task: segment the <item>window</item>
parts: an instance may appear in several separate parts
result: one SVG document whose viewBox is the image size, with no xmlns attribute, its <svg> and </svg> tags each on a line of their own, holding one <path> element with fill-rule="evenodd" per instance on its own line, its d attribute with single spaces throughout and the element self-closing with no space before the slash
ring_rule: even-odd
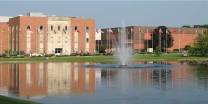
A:
<svg viewBox="0 0 208 104">
<path fill-rule="evenodd" d="M 86 42 L 89 43 L 89 38 L 86 38 Z"/>
<path fill-rule="evenodd" d="M 58 31 L 60 31 L 60 26 L 58 26 Z"/>
<path fill-rule="evenodd" d="M 69 29 L 67 28 L 69 27 L 65 26 L 65 30 Z"/>
<path fill-rule="evenodd" d="M 75 26 L 75 32 L 77 30 L 77 26 Z"/>
<path fill-rule="evenodd" d="M 41 25 L 39 29 L 42 31 L 43 30 L 43 26 Z"/>
<path fill-rule="evenodd" d="M 87 25 L 86 30 L 86 32 L 89 32 L 89 27 Z"/>
<path fill-rule="evenodd" d="M 51 31 L 53 31 L 53 26 L 51 25 L 50 29 L 51 27 Z"/>
<path fill-rule="evenodd" d="M 28 24 L 27 29 L 28 30 L 32 29 L 31 28 Z"/>
</svg>

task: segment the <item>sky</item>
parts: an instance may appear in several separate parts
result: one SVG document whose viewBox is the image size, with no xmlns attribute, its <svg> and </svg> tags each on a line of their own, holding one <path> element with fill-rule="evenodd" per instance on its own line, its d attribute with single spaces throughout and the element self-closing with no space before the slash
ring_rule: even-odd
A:
<svg viewBox="0 0 208 104">
<path fill-rule="evenodd" d="M 185 25 L 204 24 L 208 24 L 208 1 L 169 1 L 159 1 L 155 0 L 151 1 L 152 0 L 144 1 L 109 1 L 111 0 L 105 1 L 86 1 L 88 0 L 82 1 L 42 1 L 35 1 L 31 0 L 27 1 L 15 1 L 9 0 L 11 1 L 0 1 L 0 16 L 14 16 L 18 15 L 23 14 L 23 15 L 30 11 L 35 12 L 42 12 L 47 15 L 68 16 L 76 16 L 80 17 L 81 16 L 87 18 L 92 18 L 96 20 L 96 24 L 97 28 L 116 27 L 122 25 L 122 21 L 124 21 L 126 26 L 136 25 L 139 26 L 157 26 L 162 25 L 175 27 L 179 27 Z"/>
</svg>

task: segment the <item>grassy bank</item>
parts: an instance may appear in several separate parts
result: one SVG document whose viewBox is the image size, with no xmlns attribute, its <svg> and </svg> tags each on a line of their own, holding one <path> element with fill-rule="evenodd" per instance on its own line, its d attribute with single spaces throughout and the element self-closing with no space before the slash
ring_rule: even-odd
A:
<svg viewBox="0 0 208 104">
<path fill-rule="evenodd" d="M 39 104 L 41 103 L 37 103 L 29 101 L 21 100 L 7 97 L 3 96 L 0 95 L 0 104 Z"/>
<path fill-rule="evenodd" d="M 64 56 L 54 57 L 56 56 L 50 57 L 24 57 L 20 58 L 16 57 L 5 58 L 1 57 L 0 60 L 0 62 L 41 62 L 39 61 L 48 62 L 57 62 L 61 61 L 68 62 L 115 62 L 116 60 L 114 56 L 105 56 L 102 55 L 98 56 Z M 159 56 L 154 55 L 156 54 L 138 54 L 133 56 L 132 60 L 137 61 L 208 61 L 208 57 L 184 57 L 179 54 L 173 53 L 169 54 L 162 54 Z"/>
</svg>

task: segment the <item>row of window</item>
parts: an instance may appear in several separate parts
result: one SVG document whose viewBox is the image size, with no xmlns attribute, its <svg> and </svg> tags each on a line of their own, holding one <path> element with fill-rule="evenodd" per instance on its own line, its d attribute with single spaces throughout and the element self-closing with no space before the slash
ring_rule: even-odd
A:
<svg viewBox="0 0 208 104">
<path fill-rule="evenodd" d="M 89 32 L 89 30 L 90 30 L 88 26 L 85 28 L 86 33 L 87 32 Z M 31 26 L 29 24 L 26 29 L 29 30 L 31 30 Z M 53 31 L 54 30 L 54 26 L 50 26 L 50 30 Z M 42 30 L 44 29 L 42 25 L 37 29 Z M 65 26 L 64 29 L 66 32 L 68 30 L 68 26 Z M 57 28 L 59 32 L 61 30 L 61 26 L 59 26 Z M 76 25 L 74 28 L 75 32 L 78 28 Z"/>
<path fill-rule="evenodd" d="M 51 32 L 52 31 L 54 30 L 54 26 L 52 24 L 50 27 Z M 61 30 L 61 26 L 59 26 L 61 25 L 57 26 L 57 30 L 60 31 Z M 68 30 L 68 26 L 65 26 L 64 29 L 66 32 Z M 88 30 L 89 32 L 89 27 L 88 26 L 85 28 L 87 32 Z M 76 25 L 74 28 L 75 32 L 78 28 Z"/>
<path fill-rule="evenodd" d="M 28 25 L 26 29 L 29 30 L 31 30 L 31 26 Z M 42 30 L 44 29 L 42 25 L 40 26 L 39 27 L 39 28 L 37 29 Z"/>
<path fill-rule="evenodd" d="M 19 28 L 18 26 L 11 26 L 11 30 L 14 31 L 16 29 L 17 32 Z M 27 30 L 31 30 L 31 26 L 29 24 L 26 28 Z M 44 29 L 42 25 L 38 27 L 39 30 L 43 30 Z"/>
</svg>

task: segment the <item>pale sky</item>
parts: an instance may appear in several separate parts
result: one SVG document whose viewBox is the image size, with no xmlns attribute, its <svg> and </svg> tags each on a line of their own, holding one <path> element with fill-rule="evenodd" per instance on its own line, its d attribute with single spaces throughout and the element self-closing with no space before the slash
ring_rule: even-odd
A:
<svg viewBox="0 0 208 104">
<path fill-rule="evenodd" d="M 153 26 L 165 25 L 168 26 L 180 26 L 184 25 L 203 24 L 208 24 L 208 1 L 159 1 L 155 0 L 151 1 L 152 0 L 144 1 L 86 1 L 0 1 L 0 16 L 15 16 L 21 14 L 25 14 L 30 11 L 38 12 L 42 12 L 48 15 L 73 16 L 80 16 L 89 18 L 93 18 L 96 20 L 96 24 L 98 28 L 103 27 L 114 27 L 121 26 L 122 21 L 125 21 L 126 26 L 127 25 Z"/>
</svg>

